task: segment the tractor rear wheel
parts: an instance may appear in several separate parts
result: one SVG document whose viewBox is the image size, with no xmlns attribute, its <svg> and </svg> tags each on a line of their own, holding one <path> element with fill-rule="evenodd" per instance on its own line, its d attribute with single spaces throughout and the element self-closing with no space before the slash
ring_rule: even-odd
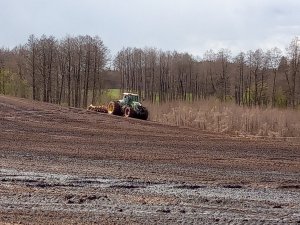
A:
<svg viewBox="0 0 300 225">
<path fill-rule="evenodd" d="M 124 111 L 124 116 L 127 117 L 134 117 L 135 115 L 135 114 L 134 110 L 130 107 L 126 107 Z"/>
<path fill-rule="evenodd" d="M 140 119 L 145 120 L 149 119 L 148 118 L 148 111 L 144 106 L 143 109 L 144 113 L 140 116 Z"/>
<path fill-rule="evenodd" d="M 116 115 L 120 115 L 122 114 L 121 107 L 119 103 L 120 102 L 115 101 L 111 101 L 108 105 L 108 113 L 111 114 Z"/>
</svg>

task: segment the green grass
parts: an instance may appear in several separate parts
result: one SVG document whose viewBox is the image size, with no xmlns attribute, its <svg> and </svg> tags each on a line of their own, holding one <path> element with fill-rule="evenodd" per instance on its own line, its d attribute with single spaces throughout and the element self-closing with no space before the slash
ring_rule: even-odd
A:
<svg viewBox="0 0 300 225">
<path fill-rule="evenodd" d="M 121 93 L 122 94 L 120 89 L 107 89 L 106 94 L 107 97 L 110 98 L 115 99 L 119 99 L 121 97 Z"/>
<path fill-rule="evenodd" d="M 106 104 L 111 101 L 114 100 L 119 100 L 121 97 L 121 90 L 119 89 L 107 89 L 102 92 L 99 100 L 99 104 Z"/>
</svg>

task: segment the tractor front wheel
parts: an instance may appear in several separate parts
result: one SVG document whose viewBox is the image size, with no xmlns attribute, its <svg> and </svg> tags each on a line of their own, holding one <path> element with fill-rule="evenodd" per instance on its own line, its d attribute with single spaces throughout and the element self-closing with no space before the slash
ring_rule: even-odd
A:
<svg viewBox="0 0 300 225">
<path fill-rule="evenodd" d="M 126 107 L 124 111 L 124 116 L 127 117 L 134 117 L 135 115 L 134 110 L 130 107 Z"/>
</svg>

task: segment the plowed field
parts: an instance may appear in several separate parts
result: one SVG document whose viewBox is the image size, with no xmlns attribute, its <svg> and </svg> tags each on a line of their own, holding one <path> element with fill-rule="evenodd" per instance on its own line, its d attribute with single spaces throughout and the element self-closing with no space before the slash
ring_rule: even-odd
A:
<svg viewBox="0 0 300 225">
<path fill-rule="evenodd" d="M 256 139 L 232 137 L 203 132 L 193 129 L 168 126 L 149 121 L 143 121 L 104 114 L 5 96 L 0 96 L 0 224 L 148 224 L 300 224 L 300 144 L 296 142 L 272 139 Z"/>
</svg>

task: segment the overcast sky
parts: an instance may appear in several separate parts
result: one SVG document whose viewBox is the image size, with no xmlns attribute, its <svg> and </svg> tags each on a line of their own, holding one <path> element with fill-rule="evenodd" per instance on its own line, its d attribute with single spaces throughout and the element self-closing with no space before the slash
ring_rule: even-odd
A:
<svg viewBox="0 0 300 225">
<path fill-rule="evenodd" d="M 158 49 L 184 51 L 200 56 L 207 50 L 212 49 L 228 48 L 234 53 L 260 48 L 266 49 L 276 46 L 283 50 L 294 37 L 300 35 L 300 0 L 0 0 L 1 17 L 0 22 L 0 46 L 12 48 L 17 45 L 26 43 L 29 35 L 34 34 L 38 36 L 45 34 L 61 38 L 67 35 L 99 35 L 110 50 L 114 54 L 123 47 L 157 47 Z"/>
</svg>

